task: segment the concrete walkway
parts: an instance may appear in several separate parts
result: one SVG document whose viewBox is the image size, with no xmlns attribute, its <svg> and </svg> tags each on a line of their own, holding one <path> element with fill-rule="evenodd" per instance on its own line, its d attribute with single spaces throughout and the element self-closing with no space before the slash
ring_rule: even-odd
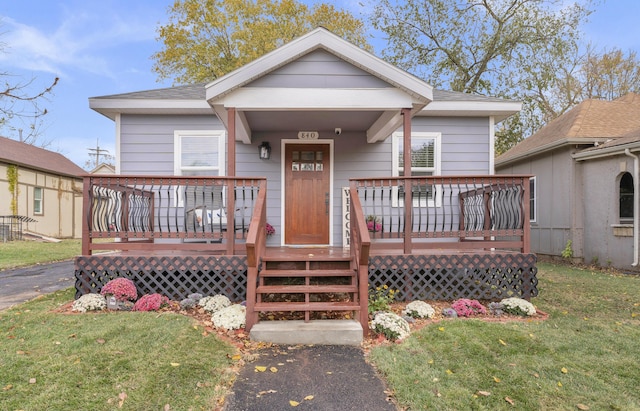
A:
<svg viewBox="0 0 640 411">
<path fill-rule="evenodd" d="M 32 266 L 28 267 L 0 271 L 0 310 L 8 308 L 14 305 L 19 304 L 45 294 L 73 286 L 75 281 L 74 276 L 74 262 L 71 260 L 62 262 Z"/>
</svg>

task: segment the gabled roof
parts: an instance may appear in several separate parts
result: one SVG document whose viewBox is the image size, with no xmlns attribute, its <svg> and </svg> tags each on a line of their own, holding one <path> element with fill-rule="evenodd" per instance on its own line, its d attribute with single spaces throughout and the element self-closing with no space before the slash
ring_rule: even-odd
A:
<svg viewBox="0 0 640 411">
<path fill-rule="evenodd" d="M 427 104 L 432 100 L 432 86 L 420 79 L 392 65 L 321 27 L 319 27 L 306 34 L 293 40 L 236 70 L 229 73 L 215 80 L 207 85 L 207 101 L 216 100 L 225 95 L 315 50 L 322 49 L 385 81 L 410 95 L 417 101 Z"/>
<path fill-rule="evenodd" d="M 543 153 L 566 145 L 603 143 L 609 140 L 620 138 L 635 130 L 640 128 L 640 94 L 630 93 L 622 97 L 612 101 L 589 99 L 582 102 L 566 113 L 550 122 L 536 133 L 524 140 L 496 159 L 496 167 L 503 166 L 531 156 Z"/>
<path fill-rule="evenodd" d="M 23 167 L 52 173 L 53 174 L 79 178 L 87 172 L 59 153 L 54 152 L 21 142 L 16 141 L 5 137 L 0 137 L 0 162 L 4 162 L 17 165 Z"/>
</svg>

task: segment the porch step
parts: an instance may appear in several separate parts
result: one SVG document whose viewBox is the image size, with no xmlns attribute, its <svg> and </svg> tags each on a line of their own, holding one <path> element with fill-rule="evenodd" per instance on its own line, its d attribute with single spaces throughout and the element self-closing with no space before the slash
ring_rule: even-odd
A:
<svg viewBox="0 0 640 411">
<path fill-rule="evenodd" d="M 291 311 L 289 312 L 300 311 L 359 311 L 360 307 L 357 302 L 349 301 L 343 302 L 266 302 L 257 302 L 253 311 L 260 312 Z"/>
<path fill-rule="evenodd" d="M 290 293 L 294 294 L 301 293 L 352 293 L 357 291 L 357 287 L 354 285 L 266 285 L 257 287 L 256 292 L 260 294 L 267 294 Z"/>
<path fill-rule="evenodd" d="M 363 329 L 359 322 L 352 320 L 314 320 L 307 322 L 300 320 L 293 321 L 263 321 L 254 325 L 249 334 L 251 340 L 256 341 L 290 345 L 297 344 L 342 345 L 360 345 L 363 339 Z"/>
<path fill-rule="evenodd" d="M 312 269 L 308 270 L 286 269 L 265 269 L 260 272 L 260 276 L 265 278 L 270 277 L 303 277 L 301 278 L 310 277 L 351 277 L 356 275 L 355 270 L 343 269 Z"/>
</svg>

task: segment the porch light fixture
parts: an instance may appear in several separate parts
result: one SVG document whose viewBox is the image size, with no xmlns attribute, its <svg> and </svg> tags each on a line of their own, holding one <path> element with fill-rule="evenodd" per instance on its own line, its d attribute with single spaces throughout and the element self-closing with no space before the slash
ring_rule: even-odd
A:
<svg viewBox="0 0 640 411">
<path fill-rule="evenodd" d="M 271 151 L 271 147 L 269 143 L 270 142 L 262 142 L 260 146 L 258 147 L 259 151 L 259 158 L 263 160 L 267 160 L 270 159 Z"/>
</svg>

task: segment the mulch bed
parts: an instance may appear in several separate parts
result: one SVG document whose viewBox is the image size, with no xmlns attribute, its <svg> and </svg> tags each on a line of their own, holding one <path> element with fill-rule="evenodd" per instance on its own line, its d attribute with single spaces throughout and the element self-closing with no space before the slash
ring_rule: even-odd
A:
<svg viewBox="0 0 640 411">
<path fill-rule="evenodd" d="M 158 315 L 166 313 L 175 313 L 191 317 L 201 325 L 203 337 L 213 334 L 225 340 L 240 350 L 244 357 L 251 358 L 250 351 L 271 345 L 263 343 L 250 341 L 248 333 L 244 329 L 236 330 L 217 329 L 211 321 L 211 315 L 201 308 L 181 309 L 179 303 L 172 300 L 169 305 L 157 311 Z M 548 314 L 538 310 L 534 316 L 524 317 L 505 314 L 498 317 L 490 314 L 476 316 L 467 318 L 463 317 L 453 318 L 444 317 L 441 313 L 443 309 L 451 306 L 451 302 L 445 301 L 427 301 L 435 310 L 436 314 L 431 319 L 415 319 L 410 325 L 412 333 L 430 324 L 446 321 L 463 321 L 473 319 L 489 322 L 505 323 L 514 322 L 528 322 L 543 321 L 548 318 Z M 363 343 L 363 348 L 367 350 L 375 346 L 383 344 L 394 344 L 383 337 L 371 331 L 368 338 Z M 268 315 L 268 320 L 276 320 L 299 319 L 297 314 L 285 312 L 276 312 Z M 55 312 L 72 315 L 81 315 L 82 313 L 72 312 L 73 300 L 56 309 Z M 407 303 L 395 303 L 391 305 L 392 312 L 400 315 Z M 345 313 L 339 312 L 333 313 L 329 312 L 321 314 L 321 318 L 341 318 Z M 126 312 L 110 311 L 104 311 L 105 314 L 126 314 Z"/>
</svg>

